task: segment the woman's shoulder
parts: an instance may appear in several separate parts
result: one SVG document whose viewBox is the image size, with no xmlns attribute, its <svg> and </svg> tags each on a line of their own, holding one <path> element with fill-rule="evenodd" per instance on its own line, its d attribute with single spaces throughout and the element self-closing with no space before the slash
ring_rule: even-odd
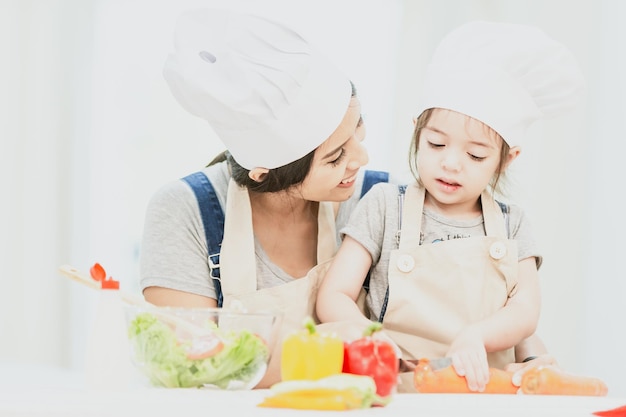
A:
<svg viewBox="0 0 626 417">
<path fill-rule="evenodd" d="M 230 175 L 226 162 L 221 162 L 190 174 L 182 178 L 169 181 L 160 187 L 153 195 L 151 199 L 151 204 L 184 205 L 196 201 L 196 193 L 203 192 L 202 188 L 194 190 L 192 186 L 193 181 L 186 181 L 185 179 L 191 176 L 199 173 L 203 174 L 210 183 L 222 207 L 225 205 L 226 197 Z"/>
</svg>

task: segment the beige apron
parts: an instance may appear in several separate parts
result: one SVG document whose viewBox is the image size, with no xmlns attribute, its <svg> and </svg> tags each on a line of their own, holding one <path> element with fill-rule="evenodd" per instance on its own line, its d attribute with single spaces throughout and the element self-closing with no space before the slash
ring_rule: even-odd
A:
<svg viewBox="0 0 626 417">
<path fill-rule="evenodd" d="M 281 343 L 284 336 L 294 330 L 302 328 L 302 322 L 308 316 L 312 316 L 317 321 L 314 312 L 316 294 L 322 279 L 337 248 L 333 204 L 324 202 L 319 204 L 317 257 L 318 265 L 305 276 L 288 283 L 257 291 L 256 264 L 251 208 L 248 190 L 239 186 L 231 179 L 228 190 L 223 241 L 220 256 L 221 286 L 224 298 L 224 307 L 228 307 L 235 300 L 242 303 L 248 311 L 274 311 L 280 314 L 275 334 L 271 341 L 271 359 L 265 376 L 256 388 L 265 388 L 280 380 L 280 361 Z"/>
<path fill-rule="evenodd" d="M 518 261 L 516 241 L 507 239 L 504 217 L 499 206 L 486 191 L 481 197 L 486 236 L 451 240 L 423 245 L 419 244 L 425 192 L 423 188 L 414 183 L 407 188 L 404 200 L 399 249 L 391 252 L 389 271 L 389 300 L 383 323 L 385 331 L 399 346 L 405 359 L 436 358 L 445 356 L 451 343 L 459 331 L 469 324 L 487 317 L 504 306 L 516 286 Z M 488 353 L 489 366 L 501 368 L 506 364 L 514 361 L 514 349 L 504 351 Z M 413 392 L 412 373 L 401 374 L 402 382 L 398 388 L 399 392 Z"/>
</svg>

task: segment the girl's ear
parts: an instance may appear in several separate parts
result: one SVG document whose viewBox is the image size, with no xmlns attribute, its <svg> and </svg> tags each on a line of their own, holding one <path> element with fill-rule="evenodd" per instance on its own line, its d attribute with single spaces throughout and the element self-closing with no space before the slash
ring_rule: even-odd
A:
<svg viewBox="0 0 626 417">
<path fill-rule="evenodd" d="M 250 170 L 248 174 L 249 178 L 256 182 L 262 182 L 269 171 L 269 169 L 265 168 L 261 168 L 257 167 Z"/>
<path fill-rule="evenodd" d="M 505 166 L 506 169 L 521 153 L 521 149 L 519 146 L 515 146 L 511 148 L 510 148 Z"/>
</svg>

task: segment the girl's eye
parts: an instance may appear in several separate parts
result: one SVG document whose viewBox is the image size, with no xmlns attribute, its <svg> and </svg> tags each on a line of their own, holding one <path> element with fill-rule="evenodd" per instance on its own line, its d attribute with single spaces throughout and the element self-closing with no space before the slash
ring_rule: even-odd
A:
<svg viewBox="0 0 626 417">
<path fill-rule="evenodd" d="M 346 154 L 345 149 L 342 148 L 340 153 L 338 157 L 335 159 L 329 162 L 331 165 L 336 166 L 342 161 Z"/>
<path fill-rule="evenodd" d="M 468 153 L 468 154 L 472 160 L 479 161 L 479 162 L 484 160 L 487 158 L 485 157 L 481 157 Z"/>
<path fill-rule="evenodd" d="M 429 146 L 433 148 L 440 148 L 445 146 L 446 145 L 434 143 L 430 141 L 428 141 Z"/>
</svg>

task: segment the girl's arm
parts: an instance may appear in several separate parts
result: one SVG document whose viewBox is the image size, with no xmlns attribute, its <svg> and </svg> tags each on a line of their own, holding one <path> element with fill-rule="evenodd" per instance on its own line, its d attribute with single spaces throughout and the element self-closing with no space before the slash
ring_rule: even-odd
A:
<svg viewBox="0 0 626 417">
<path fill-rule="evenodd" d="M 520 386 L 523 374 L 529 370 L 541 366 L 559 366 L 555 357 L 550 354 L 541 339 L 535 333 L 518 344 L 515 348 L 515 357 L 516 363 L 508 364 L 504 370 L 514 373 L 512 380 L 513 384 Z"/>
<path fill-rule="evenodd" d="M 504 307 L 476 325 L 482 335 L 487 352 L 499 351 L 515 346 L 527 338 L 534 334 L 538 323 L 541 304 L 540 290 L 535 258 L 531 257 L 519 262 L 518 284 L 515 291 Z"/>
<path fill-rule="evenodd" d="M 543 342 L 535 333 L 515 346 L 515 360 L 517 364 L 525 363 L 523 361 L 530 362 L 533 358 L 537 358 L 540 356 L 547 355 L 548 351 Z"/>
<path fill-rule="evenodd" d="M 359 243 L 346 235 L 324 278 L 318 293 L 316 303 L 316 313 L 321 322 L 329 322 L 348 321 L 353 322 L 357 325 L 363 324 L 363 330 L 370 322 L 359 309 L 356 303 L 364 281 L 372 262 L 369 252 Z"/>
<path fill-rule="evenodd" d="M 489 373 L 486 352 L 500 351 L 515 346 L 534 333 L 539 319 L 540 305 L 540 292 L 535 259 L 531 257 L 520 261 L 517 287 L 514 294 L 508 301 L 504 307 L 485 319 L 468 326 L 458 334 L 448 350 L 448 354 L 453 360 L 454 367 L 459 375 L 465 375 L 470 389 L 481 391 L 489 379 Z"/>
</svg>

